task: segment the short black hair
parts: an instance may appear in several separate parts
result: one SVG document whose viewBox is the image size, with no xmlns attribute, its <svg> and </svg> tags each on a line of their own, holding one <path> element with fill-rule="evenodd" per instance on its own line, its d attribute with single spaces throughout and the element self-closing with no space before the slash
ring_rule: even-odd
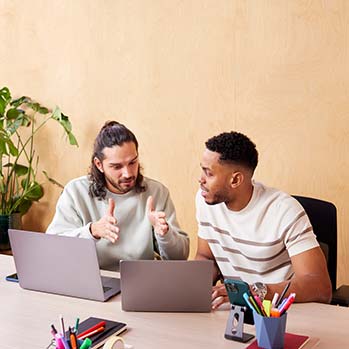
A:
<svg viewBox="0 0 349 349">
<path fill-rule="evenodd" d="M 248 137 L 241 133 L 232 131 L 233 132 L 225 132 L 211 138 L 205 143 L 207 149 L 213 152 L 216 152 L 220 154 L 220 161 L 225 162 L 242 165 L 246 167 L 254 172 L 255 169 L 258 163 L 258 153 L 255 145 Z"/>
</svg>

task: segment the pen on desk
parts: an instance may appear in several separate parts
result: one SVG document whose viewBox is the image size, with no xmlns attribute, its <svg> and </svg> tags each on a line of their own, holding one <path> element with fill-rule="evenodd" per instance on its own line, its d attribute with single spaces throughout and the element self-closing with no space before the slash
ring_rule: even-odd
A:
<svg viewBox="0 0 349 349">
<path fill-rule="evenodd" d="M 102 321 L 100 322 L 88 329 L 78 334 L 78 336 L 77 336 L 79 339 L 86 334 L 90 333 L 95 330 L 101 327 L 105 327 L 106 325 L 106 321 Z"/>
<path fill-rule="evenodd" d="M 63 316 L 62 315 L 58 316 L 60 317 L 61 328 L 62 332 L 62 336 L 65 338 L 66 338 L 65 329 Z"/>
<path fill-rule="evenodd" d="M 89 337 L 90 337 L 96 334 L 104 331 L 105 327 L 103 326 L 101 327 L 100 327 L 90 332 L 84 334 L 78 335 L 78 337 L 77 338 L 81 340 L 86 338 Z"/>
<path fill-rule="evenodd" d="M 275 305 L 275 307 L 278 307 L 282 301 L 285 295 L 288 290 L 289 286 L 290 288 L 291 281 L 289 281 L 284 288 L 278 300 Z"/>
</svg>

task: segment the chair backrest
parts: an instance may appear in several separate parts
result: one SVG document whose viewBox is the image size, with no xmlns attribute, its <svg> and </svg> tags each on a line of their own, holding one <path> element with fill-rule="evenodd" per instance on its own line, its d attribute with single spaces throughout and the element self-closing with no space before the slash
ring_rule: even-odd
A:
<svg viewBox="0 0 349 349">
<path fill-rule="evenodd" d="M 308 216 L 313 227 L 314 232 L 326 257 L 328 270 L 332 285 L 332 289 L 336 291 L 337 261 L 337 211 L 335 205 L 329 202 L 308 197 L 298 196 L 293 196 L 303 207 Z"/>
</svg>

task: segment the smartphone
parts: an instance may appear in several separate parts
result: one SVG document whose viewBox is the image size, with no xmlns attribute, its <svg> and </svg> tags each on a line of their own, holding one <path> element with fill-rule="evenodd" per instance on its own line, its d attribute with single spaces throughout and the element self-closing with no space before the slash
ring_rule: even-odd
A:
<svg viewBox="0 0 349 349">
<path fill-rule="evenodd" d="M 7 278 L 4 278 L 8 281 L 17 282 L 19 282 L 17 273 L 12 274 L 5 277 Z"/>
<path fill-rule="evenodd" d="M 250 324 L 254 324 L 253 315 L 252 311 L 246 303 L 244 297 L 243 299 L 243 295 L 245 292 L 250 296 L 251 294 L 249 286 L 247 283 L 241 280 L 233 279 L 225 279 L 224 282 L 227 292 L 229 300 L 232 305 L 237 305 L 246 307 L 245 315 L 244 318 L 244 322 Z"/>
</svg>

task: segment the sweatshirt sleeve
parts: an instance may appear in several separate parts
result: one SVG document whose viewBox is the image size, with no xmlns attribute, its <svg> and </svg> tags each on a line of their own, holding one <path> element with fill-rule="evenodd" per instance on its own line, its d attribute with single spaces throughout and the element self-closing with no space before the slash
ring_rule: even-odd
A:
<svg viewBox="0 0 349 349">
<path fill-rule="evenodd" d="M 166 218 L 169 228 L 169 230 L 166 235 L 162 236 L 155 233 L 155 237 L 157 241 L 159 249 L 160 255 L 163 259 L 168 260 L 184 260 L 188 258 L 189 252 L 189 237 L 185 232 L 181 230 L 177 221 L 175 208 L 171 199 L 168 191 L 166 191 L 164 198 L 162 211 L 166 212 Z"/>
<path fill-rule="evenodd" d="M 73 193 L 68 186 L 63 191 L 57 202 L 56 211 L 53 219 L 46 231 L 47 234 L 52 234 L 73 237 L 89 238 L 94 239 L 91 234 L 89 229 L 91 222 L 84 223 L 80 213 L 78 212 L 76 202 L 75 202 Z"/>
</svg>

